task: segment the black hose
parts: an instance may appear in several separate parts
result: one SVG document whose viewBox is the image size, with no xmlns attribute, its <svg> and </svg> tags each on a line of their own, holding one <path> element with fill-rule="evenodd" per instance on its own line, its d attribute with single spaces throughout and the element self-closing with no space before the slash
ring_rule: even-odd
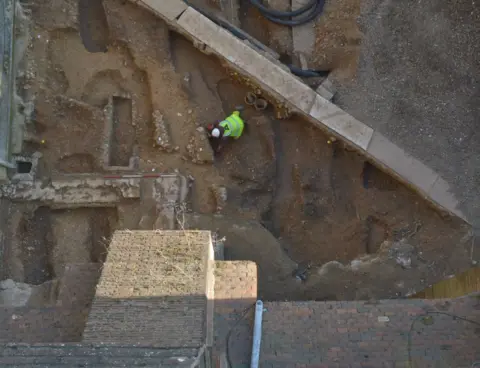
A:
<svg viewBox="0 0 480 368">
<path fill-rule="evenodd" d="M 307 4 L 301 8 L 294 11 L 280 11 L 267 8 L 258 0 L 250 0 L 250 3 L 258 9 L 263 16 L 274 23 L 293 27 L 305 24 L 313 20 L 322 13 L 325 5 L 325 0 L 312 0 Z M 294 17 L 299 17 L 296 19 L 290 19 Z"/>
<path fill-rule="evenodd" d="M 313 77 L 326 77 L 329 75 L 330 71 L 326 71 L 309 69 L 302 69 L 293 65 L 289 64 L 288 66 L 290 70 L 293 74 L 297 76 L 306 78 Z"/>
<path fill-rule="evenodd" d="M 257 9 L 263 13 L 274 17 L 281 18 L 297 16 L 301 15 L 307 12 L 313 8 L 318 2 L 318 0 L 312 0 L 301 8 L 294 11 L 280 11 L 273 9 L 268 8 L 263 5 L 259 0 L 249 0 Z"/>
</svg>

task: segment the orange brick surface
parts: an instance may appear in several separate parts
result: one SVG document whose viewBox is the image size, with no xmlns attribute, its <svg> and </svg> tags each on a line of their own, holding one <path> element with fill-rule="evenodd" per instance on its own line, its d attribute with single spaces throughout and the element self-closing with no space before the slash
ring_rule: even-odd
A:
<svg viewBox="0 0 480 368">
<path fill-rule="evenodd" d="M 214 360 L 219 368 L 220 356 L 226 353 L 228 343 L 229 346 L 230 358 L 242 364 L 247 364 L 249 360 L 251 344 L 251 326 L 253 319 L 253 306 L 257 297 L 257 267 L 254 262 L 242 261 L 217 261 L 215 267 L 215 290 L 214 313 L 214 328 L 215 332 L 214 349 Z M 237 346 L 233 347 L 233 340 L 239 336 L 244 336 L 242 343 Z"/>
</svg>

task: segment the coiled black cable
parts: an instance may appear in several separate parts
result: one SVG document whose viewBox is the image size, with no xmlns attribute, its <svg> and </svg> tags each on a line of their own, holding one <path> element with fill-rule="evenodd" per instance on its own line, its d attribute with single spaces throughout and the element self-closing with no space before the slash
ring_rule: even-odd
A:
<svg viewBox="0 0 480 368">
<path fill-rule="evenodd" d="M 313 20 L 322 13 L 325 5 L 325 0 L 312 0 L 304 6 L 294 11 L 280 11 L 268 8 L 263 5 L 260 0 L 250 0 L 250 3 L 258 9 L 263 16 L 274 23 L 293 27 L 305 24 Z M 291 19 L 295 17 L 298 19 Z"/>
</svg>

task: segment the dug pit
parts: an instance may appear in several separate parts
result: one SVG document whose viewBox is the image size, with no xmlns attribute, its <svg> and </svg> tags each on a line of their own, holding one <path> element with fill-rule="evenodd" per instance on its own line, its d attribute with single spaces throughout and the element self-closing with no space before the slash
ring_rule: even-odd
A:
<svg viewBox="0 0 480 368">
<path fill-rule="evenodd" d="M 338 142 L 329 145 L 330 138 L 298 117 L 282 120 L 276 119 L 275 100 L 262 112 L 246 106 L 242 113 L 247 125 L 244 136 L 224 149 L 223 154 L 214 160 L 203 127 L 228 116 L 254 87 L 223 68 L 217 59 L 201 53 L 186 39 L 172 31 L 158 18 L 129 2 L 118 0 L 103 0 L 103 6 L 108 32 L 106 52 L 89 52 L 85 47 L 84 25 L 74 1 L 56 2 L 48 7 L 32 6 L 32 40 L 27 54 L 28 64 L 28 95 L 36 95 L 33 123 L 37 127 L 38 138 L 47 142 L 40 146 L 42 170 L 39 179 L 47 183 L 60 174 L 73 174 L 62 179 L 75 181 L 79 174 L 103 175 L 112 168 L 152 174 L 178 171 L 191 179 L 191 211 L 195 215 L 176 218 L 178 228 L 210 229 L 226 237 L 225 256 L 229 259 L 253 260 L 259 265 L 259 295 L 267 300 L 298 300 L 388 298 L 408 294 L 411 289 L 420 289 L 431 282 L 469 267 L 469 228 L 463 222 L 436 212 L 416 194 L 367 163 L 365 159 Z M 139 198 L 129 198 L 118 203 L 118 224 L 108 208 L 94 215 L 91 209 L 52 211 L 44 208 L 28 224 L 28 232 L 47 234 L 41 236 L 42 265 L 28 281 L 47 280 L 61 271 L 61 266 L 73 259 L 101 261 L 100 249 L 87 234 L 95 234 L 96 243 L 116 228 L 151 229 L 162 222 L 154 203 L 132 204 Z M 410 264 L 398 264 L 395 251 L 402 242 L 413 248 Z M 56 251 L 54 238 L 80 247 L 71 253 Z M 294 274 L 308 264 L 308 277 L 300 283 Z M 58 254 L 58 263 L 46 261 Z M 152 189 L 135 188 L 143 194 Z M 107 133 L 110 116 L 113 128 Z"/>
<path fill-rule="evenodd" d="M 28 284 L 39 285 L 50 280 L 62 277 L 66 265 L 78 263 L 102 263 L 106 256 L 109 238 L 117 223 L 117 216 L 114 208 L 82 208 L 63 210 L 53 210 L 48 207 L 41 207 L 30 209 L 28 205 L 15 204 L 10 207 L 11 222 L 10 220 L 9 242 L 5 242 L 4 255 L 6 270 L 3 277 Z"/>
</svg>

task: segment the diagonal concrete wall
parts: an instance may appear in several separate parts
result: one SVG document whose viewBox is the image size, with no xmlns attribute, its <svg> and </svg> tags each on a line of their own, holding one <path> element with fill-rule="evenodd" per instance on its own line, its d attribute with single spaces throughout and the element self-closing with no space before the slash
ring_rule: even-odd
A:
<svg viewBox="0 0 480 368">
<path fill-rule="evenodd" d="M 145 7 L 163 19 L 173 28 L 191 39 L 198 48 L 205 52 L 214 54 L 227 63 L 229 67 L 253 80 L 272 96 L 285 104 L 293 111 L 302 115 L 312 124 L 342 140 L 366 156 L 373 162 L 409 186 L 437 207 L 466 220 L 460 209 L 458 199 L 452 194 L 448 184 L 440 175 L 409 154 L 382 135 L 318 94 L 300 80 L 276 63 L 266 57 L 258 50 L 234 36 L 180 0 L 161 1 L 147 0 L 131 0 Z"/>
</svg>

